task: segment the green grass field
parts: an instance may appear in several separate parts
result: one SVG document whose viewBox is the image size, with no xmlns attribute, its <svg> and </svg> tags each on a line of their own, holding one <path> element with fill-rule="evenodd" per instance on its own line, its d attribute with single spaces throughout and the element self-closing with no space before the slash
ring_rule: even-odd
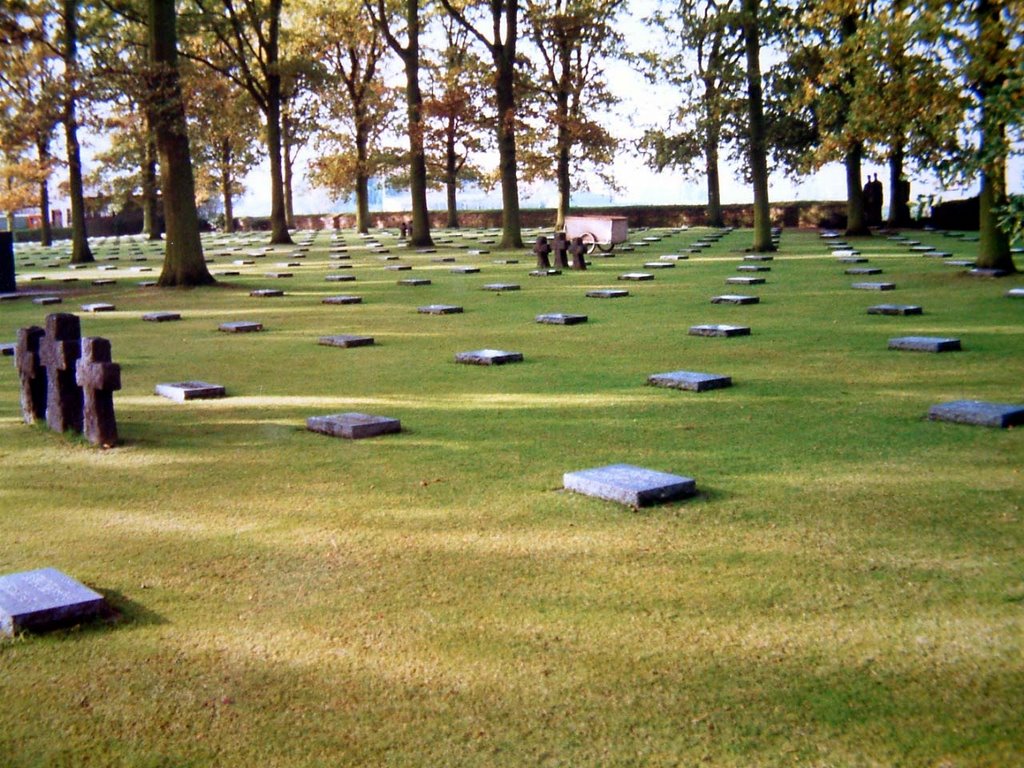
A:
<svg viewBox="0 0 1024 768">
<path fill-rule="evenodd" d="M 632 233 L 665 238 L 594 262 L 591 270 L 535 279 L 530 252 L 470 254 L 475 241 L 456 234 L 434 254 L 408 253 L 391 234 L 380 238 L 412 271 L 395 272 L 354 233 L 344 233 L 350 259 L 329 261 L 330 232 L 319 233 L 297 268 L 289 248 L 254 257 L 245 241 L 208 240 L 211 271 L 239 270 L 215 287 L 185 291 L 138 287 L 159 272 L 159 251 L 124 239 L 96 245 L 97 267 L 75 271 L 32 248 L 18 251 L 20 287 L 63 296 L 63 305 L 43 308 L 25 298 L 0 304 L 0 342 L 55 310 L 79 313 L 84 334 L 110 338 L 124 385 L 114 398 L 123 445 L 108 451 L 21 422 L 16 371 L 8 358 L 0 370 L 0 574 L 53 565 L 105 594 L 121 619 L 0 641 L 0 764 L 7 766 L 1024 766 L 1024 432 L 927 421 L 928 406 L 955 398 L 1024 403 L 1024 300 L 1004 296 L 1023 279 L 983 280 L 880 236 L 853 242 L 883 275 L 850 277 L 815 232 L 785 232 L 764 286 L 728 286 L 751 235 L 741 230 L 642 283 L 619 283 L 617 276 L 685 247 L 708 230 Z M 693 499 L 638 511 L 561 490 L 563 473 L 618 461 L 696 478 L 700 494 Z M 403 433 L 360 442 L 333 439 L 305 430 L 307 416 L 355 410 L 401 418 Z M 731 375 L 734 387 L 697 394 L 646 386 L 647 375 L 680 369 Z M 178 404 L 152 394 L 156 383 L 191 379 L 225 385 L 226 399 Z M 889 351 L 886 340 L 902 335 L 957 336 L 964 351 L 940 354 Z M 523 352 L 525 363 L 498 367 L 456 366 L 454 353 L 485 347 Z M 699 322 L 750 325 L 749 337 L 701 339 L 686 332 Z M 370 334 L 377 344 L 352 350 L 317 345 L 319 335 Z M 977 244 L 921 232 L 914 237 L 968 259 Z M 534 323 L 539 312 L 587 313 L 589 323 L 565 328 Z M 922 316 L 873 316 L 865 308 L 878 303 L 919 304 Z M 216 330 L 227 320 L 260 320 L 265 332 L 233 335 Z M 434 302 L 462 305 L 465 314 L 427 317 L 415 309 Z M 756 306 L 712 305 L 722 292 L 758 294 Z M 605 300 L 584 297 L 597 287 L 628 288 L 628 298 Z M 144 311 L 181 311 L 181 322 L 143 323 Z M 893 280 L 893 292 L 852 290 L 859 280 Z M 90 315 L 77 310 L 93 300 L 116 304 L 116 312 Z M 323 306 L 322 297 L 359 294 L 359 305 Z M 519 292 L 482 291 L 491 282 L 519 282 Z M 284 288 L 282 298 L 252 298 L 250 289 Z M 429 277 L 429 287 L 397 286 L 409 277 Z M 354 274 L 352 283 L 325 283 L 326 274 Z M 450 272 L 466 263 L 482 267 L 479 275 Z M 263 276 L 287 268 L 289 280 Z"/>
</svg>

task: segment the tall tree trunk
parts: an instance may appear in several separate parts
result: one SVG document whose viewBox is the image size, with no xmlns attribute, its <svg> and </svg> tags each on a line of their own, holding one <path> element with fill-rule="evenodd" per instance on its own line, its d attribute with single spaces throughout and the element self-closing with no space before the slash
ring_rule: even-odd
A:
<svg viewBox="0 0 1024 768">
<path fill-rule="evenodd" d="M 555 230 L 564 230 L 565 218 L 569 213 L 571 202 L 570 151 L 571 139 L 569 135 L 569 94 L 566 89 L 560 89 L 557 94 L 556 107 L 557 134 L 556 139 L 557 208 L 556 213 Z"/>
<path fill-rule="evenodd" d="M 294 158 L 293 151 L 293 138 L 291 124 L 291 119 L 286 106 L 282 114 L 282 144 L 285 215 L 287 226 L 291 229 L 295 229 L 294 201 L 292 184 Z"/>
<path fill-rule="evenodd" d="M 357 158 L 357 165 L 355 191 L 356 203 L 356 231 L 362 234 L 368 233 L 370 221 L 369 198 L 368 186 L 369 182 L 369 175 L 366 171 L 368 162 L 369 146 L 369 130 L 365 125 L 365 116 L 360 112 L 356 117 L 356 134 L 355 139 Z"/>
<path fill-rule="evenodd" d="M 165 256 L 159 286 L 195 286 L 215 282 L 208 271 L 203 255 L 195 199 L 194 181 L 177 62 L 176 16 L 174 0 L 149 0 L 149 34 L 151 86 L 149 96 L 161 172 L 163 205 L 166 233 Z"/>
<path fill-rule="evenodd" d="M 707 209 L 707 224 L 713 227 L 724 227 L 724 221 L 721 200 L 721 187 L 719 166 L 720 120 L 717 116 L 718 91 L 712 77 L 704 80 L 704 115 L 707 126 L 705 133 L 704 149 L 708 204 Z"/>
<path fill-rule="evenodd" d="M 230 139 L 225 137 L 221 141 L 220 155 L 221 177 L 221 184 L 224 214 L 224 231 L 232 234 L 235 230 L 233 210 L 233 189 L 234 185 L 232 173 L 232 151 Z"/>
<path fill-rule="evenodd" d="M 758 12 L 759 0 L 743 0 L 743 19 L 742 24 L 745 47 L 749 121 L 749 158 L 753 187 L 754 202 L 753 207 L 753 241 L 751 250 L 755 252 L 769 252 L 775 250 L 771 236 L 770 208 L 768 192 L 768 179 L 765 122 L 763 108 L 762 86 L 759 57 L 760 49 Z"/>
<path fill-rule="evenodd" d="M 158 210 L 158 202 L 157 151 L 154 127 L 151 119 L 147 119 L 147 134 L 143 172 L 142 190 L 143 200 L 143 231 L 149 240 L 160 240 L 161 232 Z"/>
<path fill-rule="evenodd" d="M 1001 67 L 1008 46 L 1006 33 L 1001 16 L 1002 3 L 985 0 L 979 0 L 976 8 L 977 32 L 980 49 L 977 54 L 983 70 L 978 89 L 981 106 L 980 129 L 980 152 L 982 157 L 979 199 L 979 244 L 976 262 L 978 267 L 1016 272 L 1009 236 L 999 225 L 997 218 L 998 210 L 1007 204 L 1006 169 L 1006 117 L 988 101 L 1003 88 L 1007 75 Z"/>
<path fill-rule="evenodd" d="M 420 57 L 420 28 L 418 0 L 406 0 L 406 18 L 408 34 L 408 45 L 401 54 L 406 72 L 407 121 L 410 151 L 410 182 L 412 225 L 408 246 L 413 247 L 429 247 L 433 245 L 430 230 L 429 210 L 427 204 L 427 177 L 424 144 L 423 115 L 423 102 L 419 79 Z"/>
<path fill-rule="evenodd" d="M 516 117 L 513 62 L 507 56 L 496 53 L 493 58 L 497 71 L 495 81 L 495 95 L 497 119 L 497 139 L 499 154 L 499 165 L 502 193 L 502 237 L 498 247 L 502 249 L 517 249 L 523 247 L 518 188 L 518 174 L 516 156 L 516 136 L 515 125 Z"/>
<path fill-rule="evenodd" d="M 847 151 L 844 161 L 846 173 L 847 201 L 847 227 L 844 234 L 848 236 L 866 236 L 871 234 L 867 222 L 865 212 L 865 201 L 861 176 L 862 147 L 858 141 Z"/>
<path fill-rule="evenodd" d="M 445 172 L 446 202 L 447 217 L 446 226 L 451 229 L 459 228 L 459 222 L 457 209 L 458 161 L 454 128 L 454 118 L 449 116 L 446 137 Z"/>
<path fill-rule="evenodd" d="M 910 218 L 909 206 L 904 194 L 903 168 L 904 162 L 904 150 L 901 139 L 891 147 L 888 159 L 889 171 L 890 203 L 889 214 L 887 222 L 890 227 L 902 227 L 908 225 Z"/>
<path fill-rule="evenodd" d="M 71 206 L 72 252 L 71 263 L 78 264 L 95 262 L 89 245 L 85 217 L 85 208 L 80 145 L 77 135 L 78 124 L 76 116 L 78 79 L 77 40 L 77 0 L 64 0 L 64 61 L 67 84 L 63 118 L 69 174 L 69 195 Z"/>
<path fill-rule="evenodd" d="M 37 151 L 43 174 L 39 184 L 39 204 L 41 217 L 40 228 L 40 242 L 43 247 L 48 247 L 52 245 L 52 228 L 50 220 L 51 213 L 48 186 L 48 168 L 51 157 L 49 148 L 50 140 L 48 135 L 37 138 Z"/>
<path fill-rule="evenodd" d="M 293 242 L 289 234 L 285 210 L 282 153 L 281 120 L 281 91 L 280 76 L 272 74 L 268 76 L 268 94 L 266 114 L 266 137 L 269 159 L 271 178 L 271 244 L 289 244 Z"/>
</svg>

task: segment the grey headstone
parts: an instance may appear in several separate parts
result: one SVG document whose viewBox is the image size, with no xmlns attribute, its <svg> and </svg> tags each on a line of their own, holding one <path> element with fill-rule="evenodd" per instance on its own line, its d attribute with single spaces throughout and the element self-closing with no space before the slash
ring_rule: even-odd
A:
<svg viewBox="0 0 1024 768">
<path fill-rule="evenodd" d="M 264 330 L 262 323 L 251 321 L 232 321 L 219 324 L 219 330 L 223 332 L 234 333 L 256 332 Z"/>
<path fill-rule="evenodd" d="M 978 267 L 968 270 L 968 274 L 972 276 L 986 278 L 999 278 L 1007 276 L 1009 274 L 1006 270 L 986 268 L 976 268 Z"/>
<path fill-rule="evenodd" d="M 736 270 L 742 272 L 767 272 L 771 270 L 771 267 L 757 264 L 743 264 L 736 267 Z"/>
<path fill-rule="evenodd" d="M 696 483 L 692 478 L 670 474 L 626 464 L 615 464 L 607 466 L 564 473 L 563 484 L 567 490 L 635 507 L 641 507 L 691 496 L 696 493 Z"/>
<path fill-rule="evenodd" d="M 510 265 L 519 264 L 519 259 L 497 259 L 492 262 L 498 265 Z"/>
<path fill-rule="evenodd" d="M 760 297 L 754 296 L 730 294 L 714 296 L 710 303 L 717 304 L 750 305 L 760 303 Z"/>
<path fill-rule="evenodd" d="M 654 275 L 649 273 L 637 272 L 630 272 L 618 276 L 617 280 L 628 281 L 649 281 L 654 279 Z"/>
<path fill-rule="evenodd" d="M 431 259 L 431 263 L 453 263 L 457 260 L 453 257 L 439 257 L 437 258 Z"/>
<path fill-rule="evenodd" d="M 645 262 L 643 266 L 649 269 L 662 269 L 675 268 L 675 263 L 672 261 L 658 261 L 654 262 Z"/>
<path fill-rule="evenodd" d="M 491 283 L 483 286 L 482 289 L 487 291 L 498 292 L 518 291 L 522 288 L 519 284 L 507 283 Z"/>
<path fill-rule="evenodd" d="M 473 266 L 458 266 L 449 270 L 453 273 L 458 274 L 474 274 L 480 272 L 480 268 Z"/>
<path fill-rule="evenodd" d="M 400 280 L 396 284 L 406 286 L 425 286 L 431 284 L 431 280 L 422 278 L 413 278 Z"/>
<path fill-rule="evenodd" d="M 688 260 L 688 256 L 684 254 L 667 254 L 659 256 L 659 260 L 671 261 L 673 262 L 681 260 Z"/>
<path fill-rule="evenodd" d="M 225 387 L 201 381 L 183 381 L 185 382 L 165 383 L 157 384 L 155 388 L 155 394 L 179 402 L 196 399 L 212 399 L 224 397 L 226 393 Z"/>
<path fill-rule="evenodd" d="M 866 263 L 869 261 L 866 257 L 854 256 L 849 256 L 845 257 L 838 258 L 838 262 L 844 264 L 857 264 Z"/>
<path fill-rule="evenodd" d="M 91 281 L 91 284 L 95 286 L 107 286 L 116 284 L 116 280 L 107 278 L 103 279 L 96 279 Z"/>
<path fill-rule="evenodd" d="M 750 335 L 750 327 L 719 324 L 704 324 L 690 327 L 688 331 L 689 335 L 718 337 L 728 337 Z"/>
<path fill-rule="evenodd" d="M 732 383 L 731 377 L 715 374 L 685 371 L 674 371 L 649 376 L 647 381 L 650 385 L 700 392 L 713 389 L 731 387 Z"/>
<path fill-rule="evenodd" d="M 465 352 L 457 353 L 454 360 L 458 363 L 480 365 L 499 365 L 524 361 L 523 353 L 492 349 L 481 349 Z"/>
<path fill-rule="evenodd" d="M 537 269 L 539 270 L 534 270 L 529 273 L 529 276 L 536 277 L 545 277 L 561 275 L 562 271 L 558 269 Z"/>
<path fill-rule="evenodd" d="M 537 315 L 535 319 L 537 323 L 545 324 L 566 325 L 572 325 L 584 323 L 588 321 L 588 315 L 561 313 L 548 313 Z"/>
<path fill-rule="evenodd" d="M 102 595 L 54 568 L 44 568 L 36 570 L 0 576 L 0 635 L 10 636 L 20 631 L 42 631 L 78 623 L 99 616 L 107 606 Z"/>
<path fill-rule="evenodd" d="M 845 274 L 852 275 L 873 275 L 882 274 L 883 270 L 877 267 L 857 267 L 853 268 L 845 269 Z"/>
<path fill-rule="evenodd" d="M 93 313 L 112 311 L 115 311 L 115 305 L 107 303 L 93 303 L 81 305 L 82 311 Z"/>
<path fill-rule="evenodd" d="M 375 437 L 381 435 L 401 432 L 400 420 L 393 418 L 352 412 L 310 417 L 306 421 L 308 430 L 328 435 L 349 439 L 359 439 Z"/>
<path fill-rule="evenodd" d="M 421 314 L 440 315 L 454 314 L 463 313 L 463 307 L 455 305 L 437 304 L 418 307 L 417 312 Z"/>
<path fill-rule="evenodd" d="M 4 343 L 0 344 L 0 355 L 5 356 L 14 356 L 17 344 L 14 342 L 9 343 Z"/>
<path fill-rule="evenodd" d="M 946 259 L 951 258 L 953 254 L 951 252 L 947 252 L 935 250 L 931 250 L 923 254 L 925 257 Z"/>
<path fill-rule="evenodd" d="M 374 341 L 373 337 L 344 334 L 338 335 L 323 336 L 319 338 L 318 343 L 322 345 L 344 348 L 367 346 L 373 345 Z"/>
<path fill-rule="evenodd" d="M 260 297 L 264 298 L 275 297 L 282 297 L 286 294 L 283 290 L 277 289 L 258 289 L 250 291 L 250 297 Z"/>
<path fill-rule="evenodd" d="M 912 336 L 889 339 L 888 348 L 897 350 L 908 351 L 935 352 L 958 351 L 962 348 L 960 339 L 952 338 Z"/>
<path fill-rule="evenodd" d="M 32 300 L 33 304 L 44 306 L 58 304 L 62 303 L 62 297 L 46 296 L 33 298 Z"/>
<path fill-rule="evenodd" d="M 1005 296 L 1011 298 L 1024 298 L 1024 288 L 1013 288 L 1008 290 Z"/>
<path fill-rule="evenodd" d="M 341 295 L 328 297 L 321 300 L 321 303 L 326 304 L 339 305 L 358 304 L 362 302 L 362 297 L 354 295 Z"/>
<path fill-rule="evenodd" d="M 894 283 L 888 282 L 858 282 L 851 285 L 852 289 L 864 290 L 885 291 L 894 290 L 896 286 Z"/>
<path fill-rule="evenodd" d="M 749 254 L 742 257 L 746 261 L 771 261 L 775 258 L 773 256 L 766 254 Z"/>
<path fill-rule="evenodd" d="M 628 297 L 630 291 L 617 289 L 599 289 L 586 292 L 586 296 L 592 298 L 599 298 L 606 299 Z"/>
<path fill-rule="evenodd" d="M 935 405 L 930 408 L 928 414 L 929 419 L 1000 428 L 1005 428 L 1024 424 L 1024 405 L 1017 405 L 970 400 L 959 400 Z"/>
<path fill-rule="evenodd" d="M 915 305 L 882 304 L 873 306 L 867 309 L 867 314 L 896 315 L 919 315 L 923 313 L 922 307 Z"/>
<path fill-rule="evenodd" d="M 293 277 L 293 273 L 289 272 L 269 272 L 264 274 L 268 278 L 280 279 L 289 278 Z"/>
<path fill-rule="evenodd" d="M 142 320 L 152 322 L 165 322 L 181 320 L 181 314 L 176 312 L 161 311 L 157 312 L 147 313 L 142 315 Z"/>
<path fill-rule="evenodd" d="M 732 277 L 726 278 L 725 283 L 727 284 L 750 285 L 766 284 L 766 278 L 762 277 L 736 276 L 738 277 Z"/>
<path fill-rule="evenodd" d="M 976 262 L 972 260 L 964 259 L 952 259 L 944 262 L 947 266 L 962 267 L 971 268 L 975 266 Z"/>
</svg>

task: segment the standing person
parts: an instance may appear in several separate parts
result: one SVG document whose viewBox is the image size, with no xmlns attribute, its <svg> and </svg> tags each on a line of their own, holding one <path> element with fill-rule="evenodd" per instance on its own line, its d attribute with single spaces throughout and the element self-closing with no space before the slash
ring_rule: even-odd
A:
<svg viewBox="0 0 1024 768">
<path fill-rule="evenodd" d="M 867 226 L 871 226 L 875 224 L 874 218 L 875 202 L 875 198 L 876 190 L 873 182 L 869 176 L 862 190 L 864 211 L 864 221 Z"/>
</svg>

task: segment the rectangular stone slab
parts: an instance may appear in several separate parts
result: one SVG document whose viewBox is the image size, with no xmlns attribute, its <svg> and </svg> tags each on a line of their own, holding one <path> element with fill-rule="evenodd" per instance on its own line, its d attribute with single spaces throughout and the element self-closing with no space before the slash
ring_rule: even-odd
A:
<svg viewBox="0 0 1024 768">
<path fill-rule="evenodd" d="M 536 277 L 544 277 L 561 275 L 562 274 L 561 270 L 555 269 L 543 269 L 539 270 L 534 270 L 529 273 L 529 276 Z"/>
<path fill-rule="evenodd" d="M 846 275 L 873 275 L 882 274 L 883 270 L 877 267 L 855 267 L 844 270 Z"/>
<path fill-rule="evenodd" d="M 361 439 L 375 437 L 381 435 L 401 432 L 400 420 L 393 418 L 353 412 L 309 417 L 306 422 L 308 430 L 332 436 L 348 439 Z"/>
<path fill-rule="evenodd" d="M 154 312 L 150 313 L 142 314 L 142 320 L 150 322 L 165 322 L 181 320 L 181 316 L 180 313 L 172 312 Z"/>
<path fill-rule="evenodd" d="M 115 305 L 107 303 L 93 303 L 81 305 L 82 311 L 92 313 L 114 311 L 115 309 Z"/>
<path fill-rule="evenodd" d="M 696 493 L 696 484 L 693 478 L 661 472 L 627 464 L 615 464 L 607 466 L 564 473 L 563 484 L 566 490 L 635 507 L 641 507 L 691 496 Z"/>
<path fill-rule="evenodd" d="M 326 304 L 339 305 L 358 304 L 362 302 L 362 297 L 353 295 L 341 295 L 337 296 L 333 296 L 322 299 L 321 303 Z"/>
<path fill-rule="evenodd" d="M 226 393 L 225 387 L 200 381 L 185 381 L 172 383 L 163 383 L 156 385 L 155 394 L 179 402 L 196 399 L 214 399 L 224 397 Z"/>
<path fill-rule="evenodd" d="M 16 348 L 16 343 L 10 342 L 12 343 L 4 343 L 0 344 L 0 355 L 5 356 L 14 356 Z"/>
<path fill-rule="evenodd" d="M 455 305 L 437 304 L 418 307 L 417 312 L 421 314 L 439 315 L 443 315 L 463 313 L 463 307 Z"/>
<path fill-rule="evenodd" d="M 235 333 L 254 332 L 262 331 L 263 327 L 262 323 L 251 321 L 232 321 L 219 324 L 219 330 L 223 332 Z"/>
<path fill-rule="evenodd" d="M 455 267 L 450 270 L 452 273 L 459 274 L 474 274 L 480 272 L 480 268 L 472 266 L 458 266 L 460 267 Z"/>
<path fill-rule="evenodd" d="M 675 371 L 648 376 L 647 382 L 651 385 L 700 392 L 713 389 L 731 387 L 732 383 L 731 377 L 715 374 L 685 371 Z"/>
<path fill-rule="evenodd" d="M 483 286 L 482 289 L 488 291 L 498 292 L 517 291 L 521 289 L 520 284 L 504 283 L 491 283 Z"/>
<path fill-rule="evenodd" d="M 613 298 L 628 297 L 630 292 L 626 290 L 604 289 L 601 290 L 593 290 L 586 293 L 586 297 L 608 299 Z"/>
<path fill-rule="evenodd" d="M 265 274 L 266 277 L 280 279 L 289 278 L 293 277 L 293 273 L 289 272 L 270 272 Z"/>
<path fill-rule="evenodd" d="M 352 282 L 356 280 L 355 276 L 350 274 L 338 275 L 333 274 L 325 276 L 325 282 Z"/>
<path fill-rule="evenodd" d="M 864 290 L 887 291 L 895 289 L 895 284 L 890 282 L 858 282 L 851 285 L 852 289 Z"/>
<path fill-rule="evenodd" d="M 407 279 L 399 280 L 397 284 L 405 286 L 420 286 L 431 285 L 431 279 L 416 278 Z"/>
<path fill-rule="evenodd" d="M 742 272 L 766 272 L 771 271 L 771 267 L 757 264 L 744 264 L 737 266 L 736 270 Z"/>
<path fill-rule="evenodd" d="M 36 570 L 0 576 L 0 635 L 10 636 L 19 631 L 43 631 L 75 623 L 98 616 L 105 609 L 105 600 L 102 595 L 54 568 L 44 568 Z"/>
<path fill-rule="evenodd" d="M 759 303 L 761 297 L 743 295 L 727 294 L 713 297 L 710 303 L 719 304 L 750 305 Z"/>
<path fill-rule="evenodd" d="M 957 351 L 961 349 L 960 339 L 952 338 L 912 336 L 889 339 L 888 348 L 897 350 L 908 351 L 936 352 Z"/>
<path fill-rule="evenodd" d="M 654 275 L 649 273 L 636 272 L 620 274 L 617 278 L 618 280 L 629 281 L 649 281 L 654 279 Z"/>
<path fill-rule="evenodd" d="M 456 362 L 464 364 L 487 365 L 499 365 L 523 361 L 524 357 L 522 353 L 491 349 L 483 349 L 457 353 L 455 357 Z"/>
<path fill-rule="evenodd" d="M 275 297 L 282 297 L 286 294 L 283 290 L 277 289 L 258 289 L 250 291 L 250 297 L 260 297 L 264 298 Z"/>
<path fill-rule="evenodd" d="M 922 307 L 914 305 L 881 304 L 867 308 L 867 314 L 896 315 L 918 315 L 923 314 Z"/>
<path fill-rule="evenodd" d="M 775 258 L 773 256 L 765 254 L 750 254 L 743 257 L 744 261 L 771 261 Z"/>
<path fill-rule="evenodd" d="M 1009 298 L 1024 298 L 1024 288 L 1012 288 L 1007 291 L 1005 295 Z"/>
<path fill-rule="evenodd" d="M 322 345 L 346 348 L 369 346 L 375 343 L 373 337 L 344 334 L 336 335 L 323 336 L 319 338 L 318 343 Z"/>
<path fill-rule="evenodd" d="M 960 400 L 935 405 L 929 408 L 928 419 L 999 428 L 1006 428 L 1024 424 L 1024 404 L 1017 405 L 971 400 Z"/>
<path fill-rule="evenodd" d="M 33 304 L 44 306 L 58 304 L 62 303 L 62 297 L 45 296 L 32 299 Z"/>
<path fill-rule="evenodd" d="M 650 269 L 660 269 L 675 268 L 675 263 L 671 261 L 659 261 L 655 262 L 645 262 L 643 266 Z"/>
<path fill-rule="evenodd" d="M 555 313 L 538 314 L 535 319 L 537 323 L 545 324 L 566 325 L 572 325 L 584 323 L 588 321 L 588 316 L 579 314 Z"/>
<path fill-rule="evenodd" d="M 703 325 L 696 325 L 689 328 L 689 335 L 716 337 L 728 337 L 750 335 L 751 329 L 745 326 L 737 326 L 718 324 L 705 324 Z"/>
</svg>

